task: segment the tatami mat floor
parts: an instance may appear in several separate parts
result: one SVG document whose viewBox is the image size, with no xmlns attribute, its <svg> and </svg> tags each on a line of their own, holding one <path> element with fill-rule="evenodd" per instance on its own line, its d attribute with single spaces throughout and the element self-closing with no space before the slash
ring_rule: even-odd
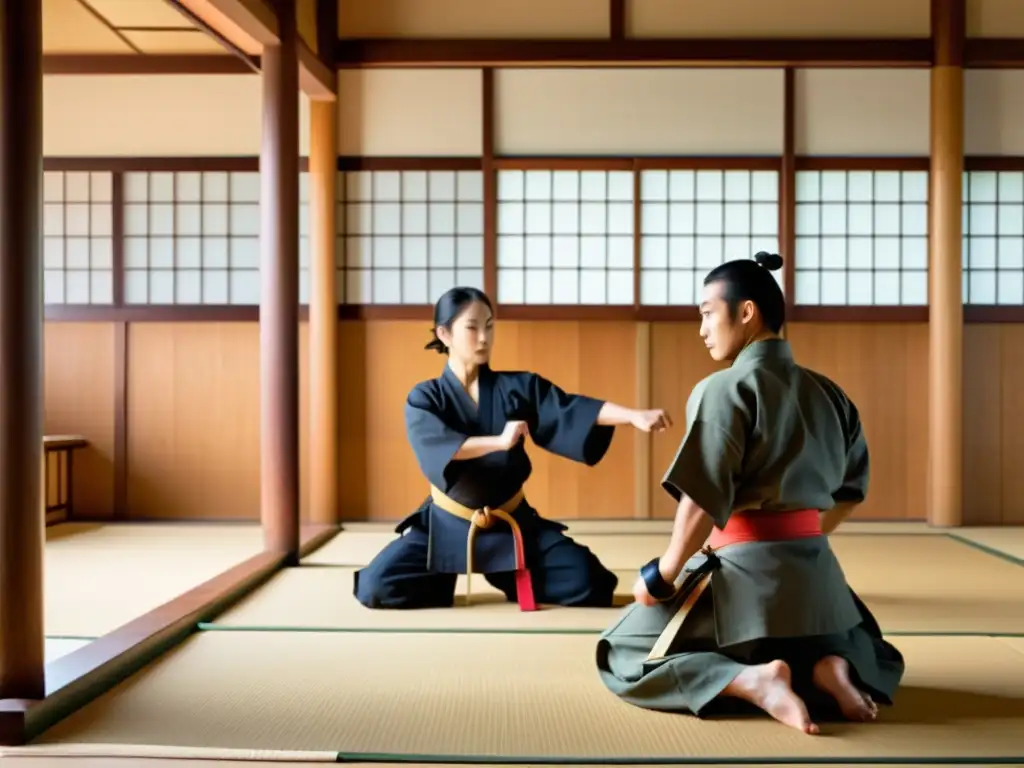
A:
<svg viewBox="0 0 1024 768">
<path fill-rule="evenodd" d="M 967 633 L 1024 633 L 1024 573 L 1020 566 L 946 536 L 863 534 L 850 533 L 834 537 L 833 544 L 849 580 L 876 615 L 885 632 Z M 279 573 L 262 588 L 214 621 L 214 627 L 325 630 L 397 630 L 580 631 L 597 632 L 612 623 L 617 609 L 548 610 L 523 614 L 478 575 L 472 579 L 473 606 L 453 609 L 432 609 L 409 612 L 367 610 L 352 598 L 353 576 L 359 565 L 367 563 L 389 534 L 353 530 L 342 534 L 304 560 L 304 566 Z M 618 591 L 622 604 L 631 600 L 632 584 L 641 565 L 666 548 L 669 534 L 648 533 L 607 535 L 592 533 L 575 536 L 620 576 Z M 457 589 L 464 601 L 467 580 L 460 576 Z"/>
<path fill-rule="evenodd" d="M 617 610 L 547 609 L 528 615 L 503 602 L 481 576 L 473 579 L 474 604 L 441 611 L 365 611 L 351 596 L 351 574 L 393 536 L 391 524 L 354 524 L 295 568 L 287 569 L 195 636 L 110 692 L 48 730 L 28 748 L 0 751 L 0 765 L 36 768 L 62 765 L 163 768 L 207 765 L 206 759 L 305 764 L 322 761 L 442 761 L 532 764 L 601 761 L 754 764 L 874 762 L 1008 764 L 1024 763 L 1024 529 L 935 530 L 918 524 L 850 524 L 832 540 L 848 577 L 908 659 L 907 678 L 894 706 L 874 725 L 829 724 L 823 737 L 809 738 L 764 719 L 710 722 L 640 710 L 619 702 L 601 686 L 593 667 L 594 635 L 613 621 Z M 48 634 L 48 659 L 113 628 L 257 552 L 262 543 L 258 526 L 166 526 L 136 534 L 136 526 L 106 526 L 50 540 L 46 555 L 68 573 L 74 560 L 91 578 L 66 588 L 82 600 L 103 589 L 91 575 L 140 593 L 129 606 L 115 606 L 101 596 L 91 609 L 106 616 L 82 632 L 90 606 L 47 607 Z M 622 599 L 626 601 L 637 566 L 665 547 L 669 521 L 574 522 L 569 531 L 620 572 Z M 132 558 L 133 581 L 109 574 L 110 551 Z"/>
<path fill-rule="evenodd" d="M 572 760 L 658 761 L 805 760 L 821 757 L 837 760 L 955 756 L 988 759 L 1018 756 L 1024 749 L 1024 654 L 1002 637 L 897 637 L 892 640 L 907 658 L 908 672 L 897 703 L 871 725 L 823 724 L 824 737 L 812 738 L 764 718 L 702 721 L 674 714 L 649 712 L 623 703 L 605 691 L 594 671 L 592 636 L 491 634 L 484 645 L 478 636 L 464 634 L 200 632 L 138 674 L 41 735 L 33 749 L 68 754 L 102 745 L 113 754 L 131 753 L 135 745 L 159 745 L 168 757 L 205 748 L 214 756 L 242 751 L 308 751 L 324 757 L 339 753 L 347 760 L 423 761 L 501 757 L 532 762 Z"/>
<path fill-rule="evenodd" d="M 259 524 L 124 523 L 118 524 L 67 523 L 48 528 L 44 562 L 45 634 L 52 638 L 94 638 L 106 634 L 221 573 L 263 550 L 263 536 Z M 54 648 L 66 648 L 59 642 Z"/>
</svg>

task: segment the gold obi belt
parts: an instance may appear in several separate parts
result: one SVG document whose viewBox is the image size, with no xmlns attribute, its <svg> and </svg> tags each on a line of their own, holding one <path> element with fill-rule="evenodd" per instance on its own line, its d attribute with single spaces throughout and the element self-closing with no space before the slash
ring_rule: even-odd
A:
<svg viewBox="0 0 1024 768">
<path fill-rule="evenodd" d="M 521 530 L 513 515 L 526 496 L 521 488 L 513 497 L 497 507 L 485 507 L 473 509 L 456 502 L 435 486 L 431 485 L 431 498 L 435 506 L 448 513 L 465 520 L 469 523 L 466 560 L 467 596 L 467 604 L 470 602 L 474 555 L 474 540 L 478 530 L 491 528 L 497 520 L 504 521 L 510 527 L 514 541 L 516 571 L 515 576 L 518 603 L 522 611 L 537 610 L 531 577 L 525 563 L 525 554 Z"/>
</svg>

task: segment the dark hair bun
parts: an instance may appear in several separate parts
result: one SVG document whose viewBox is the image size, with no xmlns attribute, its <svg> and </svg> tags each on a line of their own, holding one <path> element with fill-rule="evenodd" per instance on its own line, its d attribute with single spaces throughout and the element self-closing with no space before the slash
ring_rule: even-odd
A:
<svg viewBox="0 0 1024 768">
<path fill-rule="evenodd" d="M 440 354 L 447 354 L 448 350 L 443 343 L 438 337 L 435 329 L 431 328 L 432 339 L 425 345 L 424 349 L 436 351 Z"/>
<path fill-rule="evenodd" d="M 754 260 L 769 271 L 776 271 L 782 268 L 783 264 L 783 258 L 778 254 L 774 254 L 764 251 L 760 251 L 754 255 Z"/>
</svg>

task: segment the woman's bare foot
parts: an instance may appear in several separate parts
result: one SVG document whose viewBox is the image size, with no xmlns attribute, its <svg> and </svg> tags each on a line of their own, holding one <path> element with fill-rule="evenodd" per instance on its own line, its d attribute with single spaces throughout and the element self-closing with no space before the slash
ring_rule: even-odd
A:
<svg viewBox="0 0 1024 768">
<path fill-rule="evenodd" d="M 869 695 L 859 690 L 850 680 L 848 662 L 839 656 L 828 656 L 821 659 L 815 666 L 813 672 L 813 681 L 815 685 L 835 698 L 844 717 L 852 721 L 867 722 L 875 720 L 879 709 Z"/>
<path fill-rule="evenodd" d="M 809 734 L 817 734 L 820 730 L 811 720 L 805 704 L 793 691 L 791 685 L 791 670 L 785 662 L 778 660 L 765 664 L 747 667 L 724 689 L 723 694 L 747 701 L 764 710 L 776 720 Z"/>
</svg>

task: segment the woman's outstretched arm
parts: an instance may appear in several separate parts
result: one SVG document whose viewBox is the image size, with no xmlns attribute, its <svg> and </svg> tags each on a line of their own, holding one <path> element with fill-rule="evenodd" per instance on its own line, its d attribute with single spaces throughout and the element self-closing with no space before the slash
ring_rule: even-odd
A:
<svg viewBox="0 0 1024 768">
<path fill-rule="evenodd" d="M 661 409 L 641 410 L 628 408 L 611 402 L 605 402 L 598 413 L 597 424 L 603 426 L 613 426 L 629 424 L 645 432 L 661 431 L 671 426 L 672 422 L 667 412 Z"/>
</svg>

